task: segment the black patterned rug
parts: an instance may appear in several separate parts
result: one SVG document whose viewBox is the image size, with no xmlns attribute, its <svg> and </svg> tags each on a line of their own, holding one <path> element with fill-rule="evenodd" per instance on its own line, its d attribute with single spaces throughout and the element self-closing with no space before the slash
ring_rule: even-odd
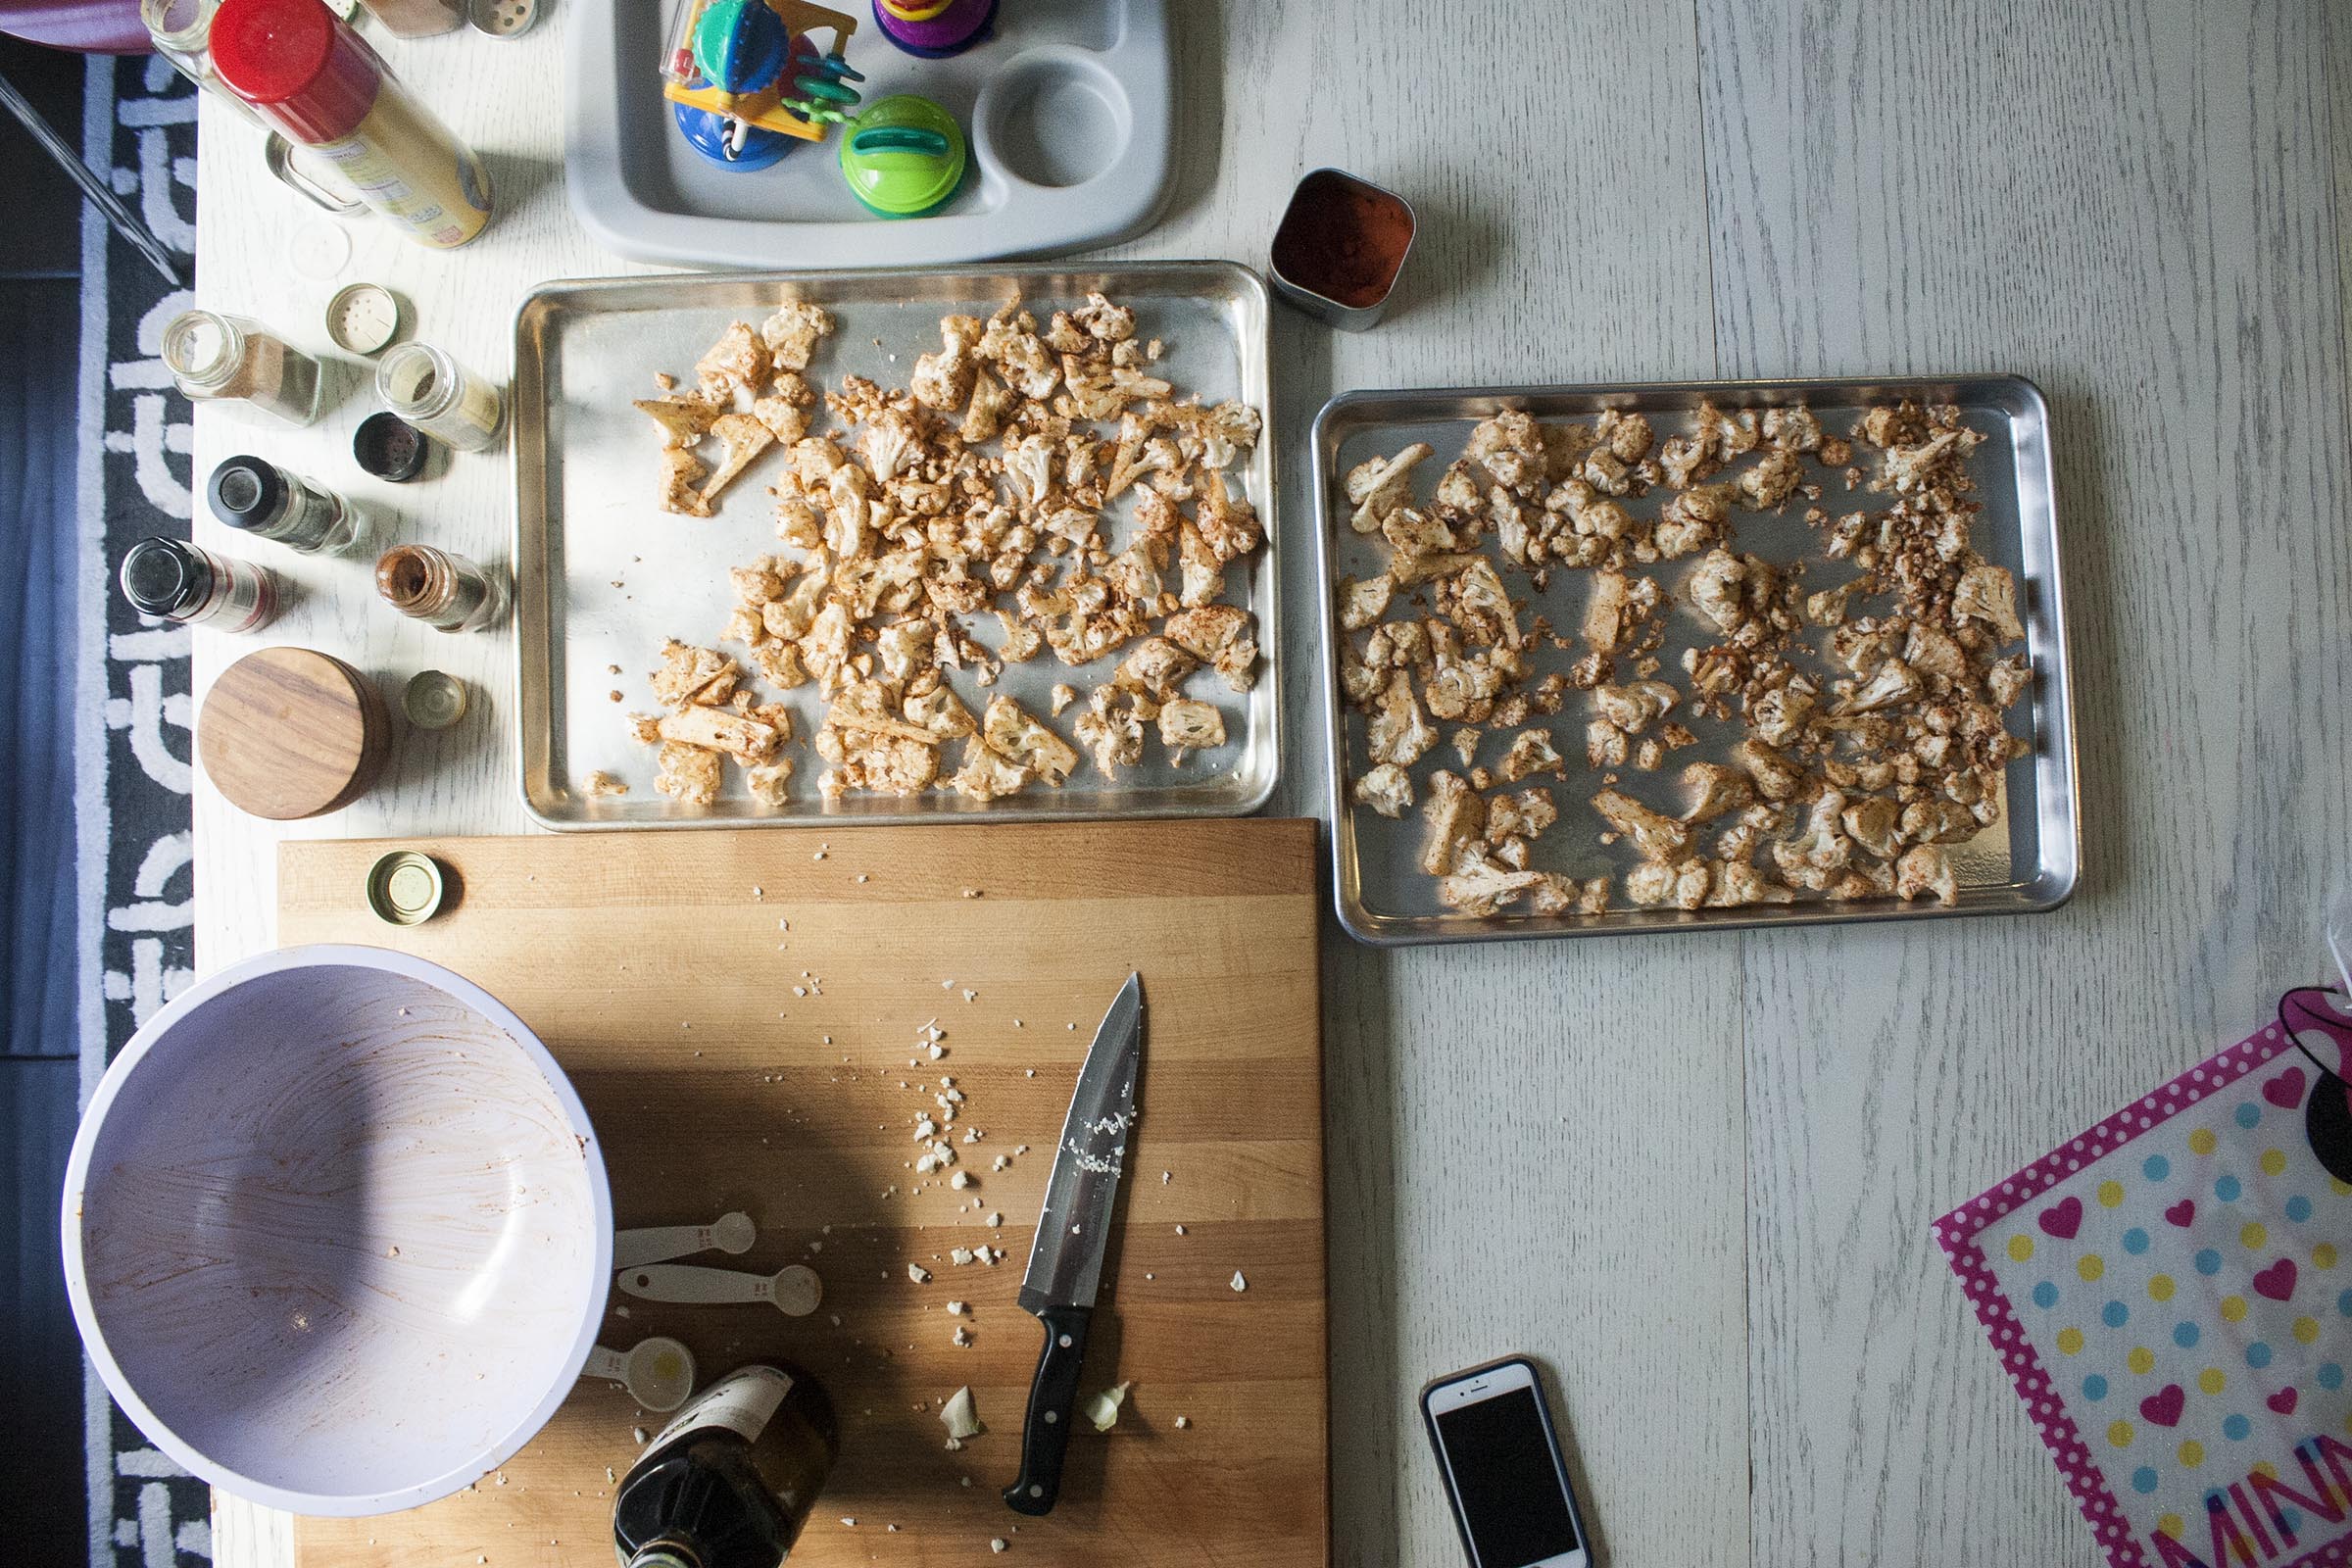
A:
<svg viewBox="0 0 2352 1568">
<path fill-rule="evenodd" d="M 189 976 L 192 957 L 189 633 L 145 623 L 112 589 L 112 565 L 134 539 L 153 534 L 187 536 L 191 501 L 189 410 L 157 357 L 162 326 L 190 297 L 172 289 L 85 204 L 82 212 L 78 432 L 76 725 L 73 750 L 78 893 L 74 920 L 79 970 L 81 1097 L 85 1103 L 108 1060 Z M 194 88 L 158 60 L 90 58 L 79 139 L 84 158 L 193 270 L 196 139 Z M 183 1473 L 121 1414 L 86 1362 L 82 1374 L 92 1568 L 175 1568 L 212 1558 L 208 1489 Z"/>
</svg>

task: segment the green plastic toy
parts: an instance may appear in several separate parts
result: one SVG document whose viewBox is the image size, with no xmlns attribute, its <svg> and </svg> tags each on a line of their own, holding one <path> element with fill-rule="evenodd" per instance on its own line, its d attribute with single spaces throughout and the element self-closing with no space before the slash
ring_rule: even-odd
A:
<svg viewBox="0 0 2352 1568">
<path fill-rule="evenodd" d="M 954 197 L 968 164 L 966 138 L 954 117 L 937 103 L 917 95 L 904 94 L 878 100 L 857 117 L 840 142 L 839 166 L 851 189 L 868 209 L 887 217 L 916 217 L 933 211 Z"/>
</svg>

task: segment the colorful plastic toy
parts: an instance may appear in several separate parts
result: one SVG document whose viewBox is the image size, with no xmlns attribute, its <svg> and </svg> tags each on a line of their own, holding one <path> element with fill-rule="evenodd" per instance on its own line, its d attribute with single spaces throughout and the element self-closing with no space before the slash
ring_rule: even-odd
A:
<svg viewBox="0 0 2352 1568">
<path fill-rule="evenodd" d="M 887 217 L 917 217 L 935 210 L 955 195 L 967 166 L 965 134 L 951 114 L 935 102 L 917 95 L 902 94 L 884 98 L 863 111 L 845 131 L 837 158 L 850 188 L 868 209 Z"/>
<path fill-rule="evenodd" d="M 948 58 L 989 38 L 1001 0 L 872 0 L 872 14 L 882 34 L 906 53 L 925 58 Z"/>
<path fill-rule="evenodd" d="M 860 95 L 847 83 L 864 79 L 843 58 L 857 19 L 805 0 L 685 0 L 662 62 L 663 92 L 689 144 L 716 165 L 743 172 L 769 167 L 790 151 L 795 141 L 822 141 L 828 124 L 848 122 Z M 832 46 L 820 52 L 811 34 L 829 30 Z"/>
</svg>

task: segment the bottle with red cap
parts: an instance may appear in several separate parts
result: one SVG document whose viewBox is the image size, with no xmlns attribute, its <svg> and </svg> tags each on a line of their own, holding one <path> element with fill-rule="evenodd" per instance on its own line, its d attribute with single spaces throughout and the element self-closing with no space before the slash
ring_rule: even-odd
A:
<svg viewBox="0 0 2352 1568">
<path fill-rule="evenodd" d="M 284 135 L 333 163 L 370 207 L 416 242 L 441 249 L 465 245 L 485 228 L 492 213 L 491 183 L 481 161 L 403 86 L 373 50 L 319 0 L 222 0 L 211 27 L 212 64 L 220 80 Z"/>
</svg>

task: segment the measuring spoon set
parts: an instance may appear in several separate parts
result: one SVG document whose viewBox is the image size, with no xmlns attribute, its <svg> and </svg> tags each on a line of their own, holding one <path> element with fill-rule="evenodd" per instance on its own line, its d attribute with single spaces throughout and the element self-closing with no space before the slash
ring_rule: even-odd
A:
<svg viewBox="0 0 2352 1568">
<path fill-rule="evenodd" d="M 711 1304 L 766 1301 L 791 1318 L 811 1314 L 822 1299 L 821 1281 L 813 1270 L 796 1263 L 768 1275 L 671 1261 L 713 1250 L 734 1256 L 748 1251 L 757 1240 L 756 1225 L 746 1213 L 729 1211 L 710 1224 L 637 1228 L 616 1232 L 612 1255 L 619 1289 L 637 1298 L 666 1302 Z M 692 1393 L 697 1368 L 689 1348 L 668 1336 L 651 1336 L 624 1352 L 598 1344 L 592 1350 L 582 1375 L 619 1382 L 648 1412 L 664 1413 L 680 1407 Z"/>
</svg>

